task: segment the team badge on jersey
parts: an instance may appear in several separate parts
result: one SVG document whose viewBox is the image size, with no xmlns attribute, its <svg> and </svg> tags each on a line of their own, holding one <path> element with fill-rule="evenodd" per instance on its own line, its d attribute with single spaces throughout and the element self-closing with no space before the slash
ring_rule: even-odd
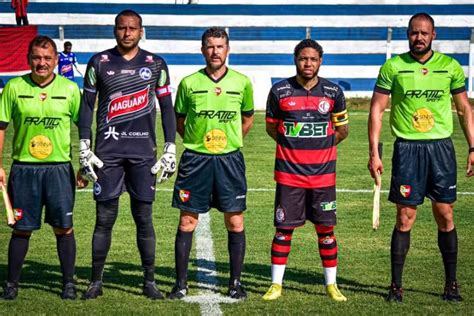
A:
<svg viewBox="0 0 474 316">
<path fill-rule="evenodd" d="M 216 87 L 214 93 L 218 96 L 222 93 L 222 89 L 220 87 Z"/>
<path fill-rule="evenodd" d="M 41 101 L 45 101 L 47 98 L 47 94 L 45 93 L 41 93 L 39 94 L 39 98 Z"/>
<path fill-rule="evenodd" d="M 145 108 L 148 104 L 149 85 L 145 89 L 129 94 L 118 97 L 109 102 L 106 122 L 109 123 L 113 119 L 117 117 L 132 113 L 137 112 Z"/>
<path fill-rule="evenodd" d="M 423 75 L 427 75 L 429 72 L 430 71 L 426 68 L 421 68 L 420 70 L 422 74 Z"/>
<path fill-rule="evenodd" d="M 409 185 L 400 185 L 400 192 L 403 197 L 408 198 L 411 194 L 411 186 Z"/>
<path fill-rule="evenodd" d="M 185 203 L 189 201 L 190 197 L 190 191 L 184 190 L 179 190 L 179 197 L 181 201 Z"/>
<path fill-rule="evenodd" d="M 147 67 L 144 67 L 140 69 L 139 72 L 140 77 L 144 80 L 147 80 L 151 78 L 152 74 L 151 70 Z"/>
<path fill-rule="evenodd" d="M 275 211 L 275 218 L 278 223 L 281 223 L 285 221 L 286 217 L 285 210 L 279 205 L 278 205 Z"/>
<path fill-rule="evenodd" d="M 321 100 L 318 106 L 318 110 L 321 114 L 325 114 L 328 113 L 329 109 L 330 109 L 330 105 L 328 101 L 323 99 L 324 100 Z"/>
</svg>

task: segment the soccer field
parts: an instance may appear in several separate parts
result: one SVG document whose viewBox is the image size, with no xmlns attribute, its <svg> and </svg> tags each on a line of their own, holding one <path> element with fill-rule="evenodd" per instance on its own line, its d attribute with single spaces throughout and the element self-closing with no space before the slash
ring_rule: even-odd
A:
<svg viewBox="0 0 474 316">
<path fill-rule="evenodd" d="M 299 314 L 343 315 L 359 314 L 472 314 L 474 309 L 474 235 L 471 230 L 474 219 L 474 179 L 467 180 L 464 175 L 467 146 L 456 118 L 453 138 L 457 150 L 458 164 L 458 201 L 455 208 L 455 217 L 459 238 L 459 254 L 458 275 L 464 302 L 457 304 L 446 303 L 439 298 L 445 284 L 441 257 L 437 245 L 437 231 L 429 202 L 419 208 L 417 221 L 412 232 L 412 243 L 405 266 L 404 279 L 405 296 L 403 304 L 389 304 L 384 301 L 390 280 L 390 239 L 395 220 L 395 208 L 387 200 L 393 139 L 389 131 L 387 113 L 383 132 L 385 173 L 383 179 L 381 226 L 377 232 L 371 230 L 372 196 L 371 191 L 373 183 L 366 168 L 368 153 L 367 128 L 367 111 L 350 108 L 350 136 L 338 148 L 337 178 L 338 220 L 336 235 L 339 246 L 339 258 L 338 281 L 341 291 L 349 300 L 343 303 L 332 302 L 325 294 L 321 264 L 312 225 L 297 229 L 293 237 L 292 248 L 285 276 L 283 297 L 275 301 L 265 302 L 261 298 L 270 285 L 270 247 L 274 233 L 273 220 L 273 171 L 275 143 L 265 134 L 264 113 L 256 113 L 254 126 L 245 140 L 244 154 L 246 159 L 248 186 L 248 209 L 245 215 L 246 222 L 247 250 L 242 281 L 249 294 L 249 299 L 236 303 L 220 302 L 217 295 L 200 296 L 196 303 L 180 301 L 150 301 L 141 295 L 142 274 L 135 239 L 135 226 L 129 210 L 129 198 L 126 193 L 121 200 L 120 214 L 114 228 L 113 239 L 104 275 L 104 296 L 92 301 L 64 301 L 60 300 L 61 279 L 54 235 L 48 224 L 33 234 L 23 271 L 19 296 L 15 302 L 0 301 L 0 314 L 136 314 L 219 314 Z M 221 213 L 211 210 L 210 231 L 201 231 L 201 237 L 208 245 L 213 245 L 213 256 L 193 248 L 191 255 L 189 279 L 190 297 L 201 295 L 205 282 L 198 283 L 197 279 L 210 280 L 224 298 L 227 287 L 228 273 L 227 237 Z M 156 278 L 160 289 L 168 294 L 174 282 L 174 240 L 179 212 L 170 206 L 173 179 L 168 183 L 158 186 L 154 208 L 154 220 L 157 238 Z M 86 290 L 90 274 L 91 242 L 95 219 L 95 205 L 90 191 L 77 191 L 74 214 L 77 249 L 76 277 L 80 295 Z M 8 241 L 12 230 L 3 223 L 0 227 L 0 280 L 6 279 Z M 77 134 L 74 130 L 74 162 L 77 167 Z M 11 141 L 7 141 L 4 157 L 11 154 Z M 6 159 L 6 169 L 9 170 L 10 159 Z M 178 150 L 183 150 L 179 139 Z"/>
</svg>

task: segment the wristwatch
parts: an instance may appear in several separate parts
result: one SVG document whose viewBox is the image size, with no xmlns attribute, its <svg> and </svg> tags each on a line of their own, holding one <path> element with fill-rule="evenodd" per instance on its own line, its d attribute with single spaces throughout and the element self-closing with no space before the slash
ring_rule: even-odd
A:
<svg viewBox="0 0 474 316">
<path fill-rule="evenodd" d="M 474 151 L 474 147 L 470 147 L 468 152 L 471 153 L 473 153 Z"/>
</svg>

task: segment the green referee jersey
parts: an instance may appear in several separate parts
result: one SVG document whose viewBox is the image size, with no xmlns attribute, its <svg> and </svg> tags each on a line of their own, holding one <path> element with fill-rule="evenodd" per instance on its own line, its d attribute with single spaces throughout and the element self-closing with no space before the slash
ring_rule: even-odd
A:
<svg viewBox="0 0 474 316">
<path fill-rule="evenodd" d="M 178 116 L 186 116 L 184 138 L 183 143 L 186 148 L 197 152 L 209 154 L 225 154 L 236 150 L 243 146 L 242 123 L 242 115 L 252 116 L 254 109 L 252 85 L 248 77 L 228 68 L 224 76 L 217 81 L 211 79 L 203 69 L 184 78 L 179 84 L 175 106 L 175 110 Z"/>
<path fill-rule="evenodd" d="M 5 128 L 11 120 L 15 129 L 13 143 L 12 158 L 17 161 L 38 163 L 61 162 L 66 162 L 71 160 L 70 150 L 71 144 L 70 134 L 71 122 L 78 122 L 80 99 L 80 91 L 76 83 L 63 77 L 56 75 L 52 82 L 44 87 L 40 87 L 32 81 L 29 74 L 9 80 L 3 90 L 0 105 L 0 127 Z"/>
<path fill-rule="evenodd" d="M 387 94 L 391 93 L 392 103 L 390 115 L 390 121 L 392 132 L 396 137 L 412 140 L 439 139 L 450 137 L 453 130 L 453 124 L 450 94 L 455 94 L 465 91 L 465 81 L 464 72 L 459 63 L 453 58 L 434 51 L 432 57 L 423 64 L 417 61 L 408 53 L 401 54 L 388 60 L 381 68 L 376 84 L 375 91 Z"/>
</svg>

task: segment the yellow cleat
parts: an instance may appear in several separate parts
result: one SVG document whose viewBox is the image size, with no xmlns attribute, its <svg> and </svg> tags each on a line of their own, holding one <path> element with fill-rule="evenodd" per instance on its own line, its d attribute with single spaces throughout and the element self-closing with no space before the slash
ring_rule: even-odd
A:
<svg viewBox="0 0 474 316">
<path fill-rule="evenodd" d="M 330 284 L 326 286 L 326 292 L 329 297 L 333 300 L 339 302 L 347 301 L 347 299 L 339 290 L 336 284 Z"/>
<path fill-rule="evenodd" d="M 274 300 L 278 298 L 282 295 L 282 285 L 274 283 L 273 282 L 271 286 L 269 289 L 266 293 L 262 298 L 265 300 L 269 301 L 270 300 Z"/>
</svg>

